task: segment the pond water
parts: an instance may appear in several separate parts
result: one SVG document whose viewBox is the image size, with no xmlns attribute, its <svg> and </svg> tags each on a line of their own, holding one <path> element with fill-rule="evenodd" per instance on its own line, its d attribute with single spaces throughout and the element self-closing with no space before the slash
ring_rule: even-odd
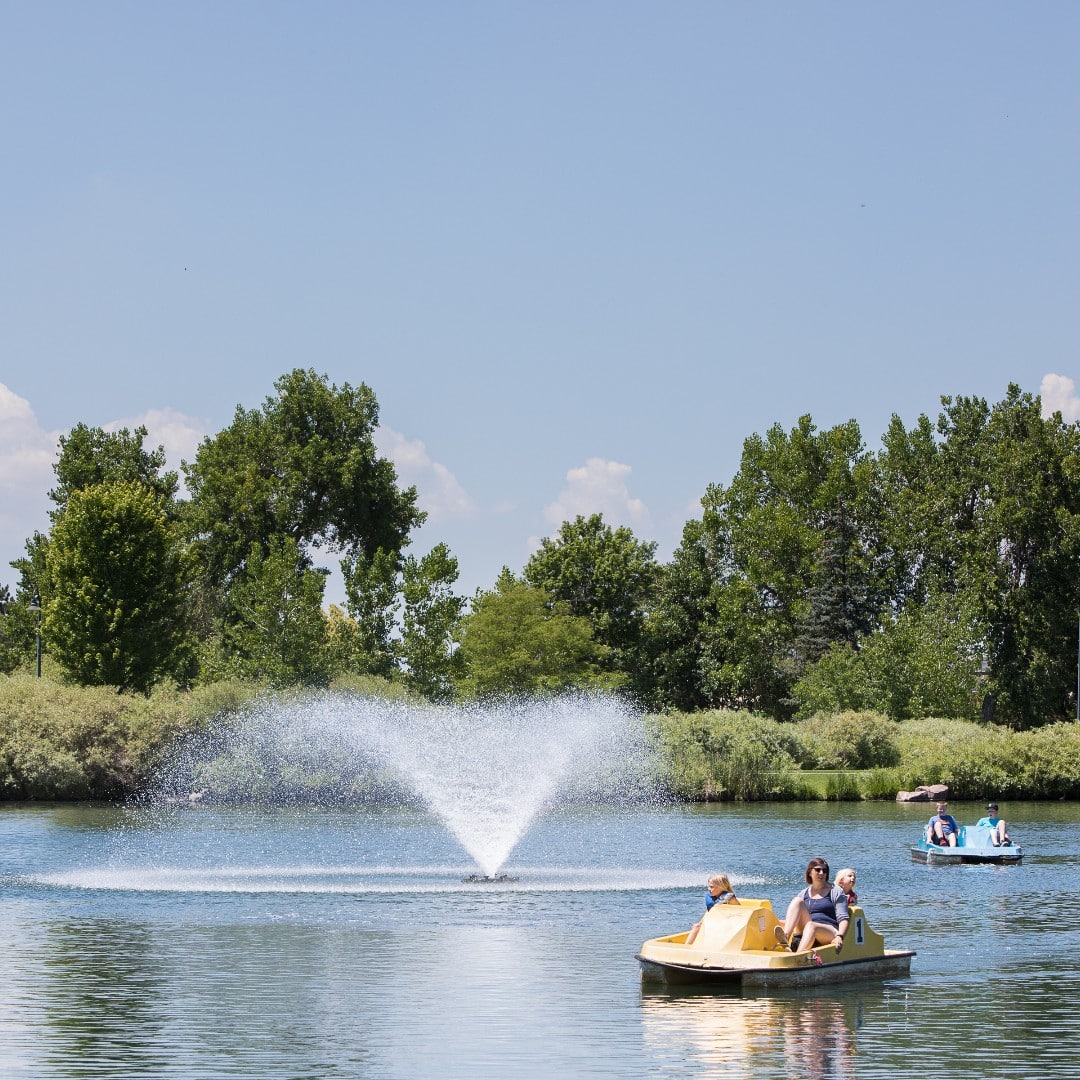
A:
<svg viewBox="0 0 1080 1080">
<path fill-rule="evenodd" d="M 1003 805 L 1011 831 L 1030 854 L 1016 867 L 931 867 L 911 861 L 908 849 L 931 808 L 878 804 L 812 804 L 559 810 L 538 816 L 501 869 L 519 880 L 494 886 L 462 882 L 477 866 L 439 820 L 418 811 L 190 809 L 149 818 L 110 807 L 20 805 L 0 807 L 0 1075 L 9 1078 L 111 1077 L 262 1078 L 550 1077 L 736 1077 L 883 1078 L 930 1070 L 944 1077 L 1076 1077 L 1080 1050 L 1078 949 L 1080 945 L 1080 806 L 1044 803 Z M 726 870 L 742 895 L 767 897 L 779 911 L 801 885 L 806 859 L 814 854 L 858 869 L 860 901 L 890 946 L 917 949 L 910 977 L 879 984 L 778 993 L 672 993 L 643 991 L 634 954 L 646 938 L 687 928 L 700 914 L 707 873 Z M 953 803 L 959 821 L 975 821 L 979 807 Z"/>
</svg>

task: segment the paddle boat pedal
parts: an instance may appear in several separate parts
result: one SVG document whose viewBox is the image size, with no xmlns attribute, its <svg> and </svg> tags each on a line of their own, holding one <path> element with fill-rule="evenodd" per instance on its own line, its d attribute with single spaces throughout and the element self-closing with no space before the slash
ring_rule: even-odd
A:
<svg viewBox="0 0 1080 1080">
<path fill-rule="evenodd" d="M 818 946 L 804 953 L 793 953 L 778 942 L 777 928 L 783 929 L 768 900 L 739 898 L 739 904 L 716 905 L 703 916 L 701 928 L 693 945 L 686 945 L 687 932 L 646 940 L 636 957 L 640 964 L 642 981 L 675 985 L 708 983 L 719 985 L 769 987 L 804 986 L 906 976 L 909 972 L 913 950 L 887 950 L 882 935 L 871 929 L 860 905 L 851 907 L 849 926 L 841 952 L 831 945 Z"/>
</svg>

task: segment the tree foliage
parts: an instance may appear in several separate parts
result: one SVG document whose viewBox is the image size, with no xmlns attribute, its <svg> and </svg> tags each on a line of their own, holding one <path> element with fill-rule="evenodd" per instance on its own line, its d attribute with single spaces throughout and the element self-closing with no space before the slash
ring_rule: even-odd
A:
<svg viewBox="0 0 1080 1080">
<path fill-rule="evenodd" d="M 608 649 L 606 666 L 638 682 L 641 692 L 649 689 L 642 678 L 649 670 L 644 660 L 645 624 L 655 598 L 660 569 L 655 560 L 656 543 L 638 541 L 628 527 L 612 528 L 604 523 L 601 513 L 563 523 L 556 538 L 545 538 L 523 570 L 525 582 L 546 592 L 553 602 L 562 602 L 570 614 L 588 619 L 595 640 Z"/>
<path fill-rule="evenodd" d="M 460 672 L 461 662 L 455 650 L 455 640 L 466 601 L 451 591 L 458 577 L 458 563 L 445 544 L 439 543 L 424 557 L 406 556 L 402 570 L 403 621 L 401 644 L 401 654 L 406 670 L 405 681 L 410 688 L 429 700 L 447 700 L 453 697 L 455 676 Z"/>
<path fill-rule="evenodd" d="M 481 698 L 521 694 L 554 693 L 570 689 L 613 689 L 621 683 L 621 677 L 603 670 L 607 649 L 594 640 L 588 619 L 570 614 L 564 601 L 552 603 L 545 592 L 519 580 L 505 570 L 493 590 L 476 595 L 470 614 L 463 619 L 460 634 L 460 660 L 463 670 L 460 687 L 464 697 Z"/>
<path fill-rule="evenodd" d="M 237 408 L 232 425 L 200 445 L 194 463 L 184 465 L 191 497 L 189 523 L 210 581 L 226 582 L 242 571 L 253 549 L 265 554 L 282 538 L 293 540 L 300 558 L 309 564 L 312 547 L 347 553 L 399 552 L 424 516 L 416 507 L 415 489 L 399 490 L 392 462 L 378 456 L 373 440 L 379 412 L 374 393 L 365 385 L 335 387 L 310 370 L 297 369 L 275 381 L 275 392 L 257 411 Z"/>
<path fill-rule="evenodd" d="M 329 682 L 330 670 L 326 620 L 321 608 L 326 575 L 305 565 L 292 537 L 276 537 L 266 554 L 255 544 L 246 561 L 244 572 L 232 585 L 229 594 L 229 609 L 221 634 L 222 665 L 225 673 L 240 678 L 261 680 L 276 688 L 297 685 L 321 686 Z"/>
<path fill-rule="evenodd" d="M 139 482 L 114 481 L 72 491 L 54 522 L 48 550 L 43 631 L 51 652 L 73 678 L 85 685 L 106 685 L 146 692 L 162 675 L 175 671 L 186 636 L 184 562 L 161 497 Z"/>
</svg>

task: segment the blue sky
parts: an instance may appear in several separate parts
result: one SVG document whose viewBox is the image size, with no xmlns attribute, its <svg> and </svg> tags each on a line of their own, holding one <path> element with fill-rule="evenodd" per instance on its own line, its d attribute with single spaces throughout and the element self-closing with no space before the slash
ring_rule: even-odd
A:
<svg viewBox="0 0 1080 1080">
<path fill-rule="evenodd" d="M 910 425 L 948 393 L 1001 399 L 1013 381 L 1076 420 L 1080 281 L 1080 5 L 1071 2 L 790 3 L 495 2 L 37 2 L 0 1 L 0 148 L 0 584 L 34 528 L 45 528 L 57 436 L 76 425 L 146 424 L 176 465 L 243 408 L 259 407 L 280 375 L 298 366 L 374 389 L 381 406 L 380 444 L 431 515 L 412 550 L 444 540 L 461 562 L 461 592 L 492 585 L 502 564 L 516 570 L 563 519 L 599 510 L 669 556 L 708 483 L 731 480 L 746 436 L 809 413 L 822 429 L 855 417 L 871 450 L 894 412 Z"/>
</svg>

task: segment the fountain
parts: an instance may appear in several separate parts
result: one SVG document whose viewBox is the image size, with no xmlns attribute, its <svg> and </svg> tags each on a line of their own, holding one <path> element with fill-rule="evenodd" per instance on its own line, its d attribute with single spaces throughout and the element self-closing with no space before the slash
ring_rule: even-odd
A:
<svg viewBox="0 0 1080 1080">
<path fill-rule="evenodd" d="M 507 701 L 497 705 L 447 706 L 394 702 L 337 691 L 296 699 L 262 700 L 185 743 L 164 768 L 152 794 L 154 803 L 346 804 L 420 804 L 437 816 L 475 862 L 480 872 L 464 877 L 471 884 L 497 884 L 517 880 L 499 871 L 539 813 L 561 802 L 641 801 L 651 796 L 651 777 L 641 717 L 619 700 L 607 695 L 573 695 L 548 699 Z"/>
</svg>

